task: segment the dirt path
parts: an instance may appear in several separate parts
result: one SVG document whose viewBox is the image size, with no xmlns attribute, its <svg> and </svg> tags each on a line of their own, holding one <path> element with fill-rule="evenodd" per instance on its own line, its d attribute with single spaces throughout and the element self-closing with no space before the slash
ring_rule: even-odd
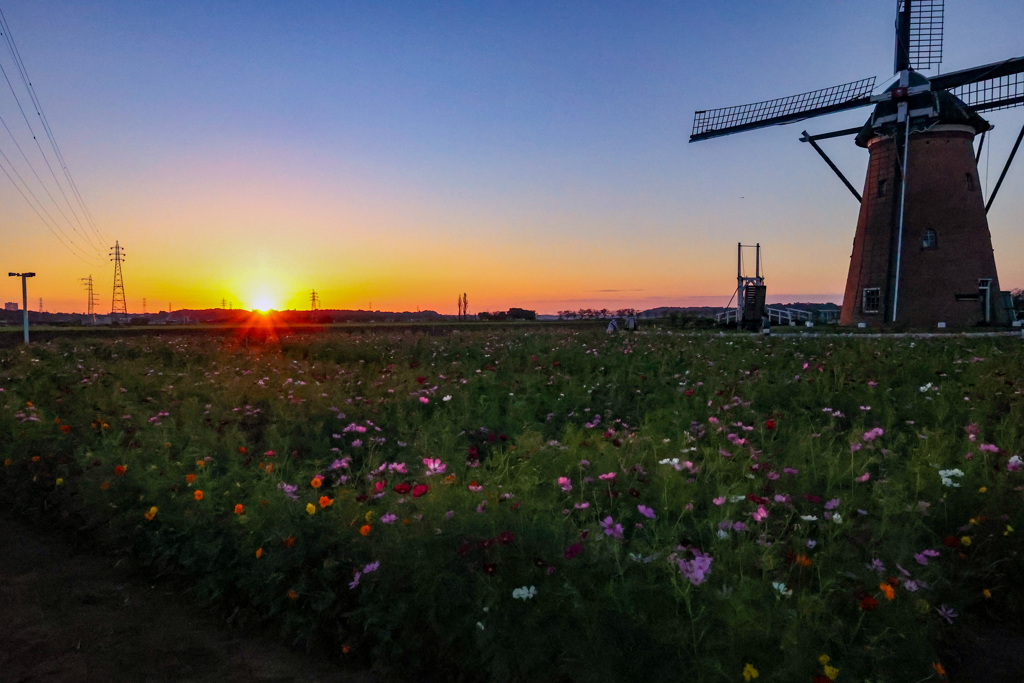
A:
<svg viewBox="0 0 1024 683">
<path fill-rule="evenodd" d="M 0 680 L 7 682 L 170 681 L 308 681 L 356 683 L 375 683 L 375 677 L 347 672 L 333 662 L 295 652 L 266 637 L 230 627 L 163 584 L 151 585 L 117 566 L 110 557 L 71 549 L 56 535 L 36 533 L 24 523 L 0 513 Z"/>
</svg>

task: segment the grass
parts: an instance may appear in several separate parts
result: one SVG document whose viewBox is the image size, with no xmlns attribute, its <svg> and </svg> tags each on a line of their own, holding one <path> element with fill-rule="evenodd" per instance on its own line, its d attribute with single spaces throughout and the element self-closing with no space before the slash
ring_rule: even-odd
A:
<svg viewBox="0 0 1024 683">
<path fill-rule="evenodd" d="M 397 678 L 431 670 L 453 680 L 621 680 L 639 670 L 652 680 L 739 681 L 859 680 L 876 681 L 939 680 L 944 643 L 980 624 L 1020 625 L 1023 596 L 1017 580 L 1021 546 L 1022 412 L 1019 338 L 764 337 L 648 330 L 636 335 L 610 335 L 579 328 L 460 328 L 435 336 L 410 328 L 280 335 L 275 343 L 245 345 L 228 335 L 61 338 L 0 352 L 0 490 L 11 505 L 111 539 L 143 566 L 190 576 L 197 596 L 238 610 L 243 618 L 276 624 L 286 639 L 324 647 Z"/>
</svg>

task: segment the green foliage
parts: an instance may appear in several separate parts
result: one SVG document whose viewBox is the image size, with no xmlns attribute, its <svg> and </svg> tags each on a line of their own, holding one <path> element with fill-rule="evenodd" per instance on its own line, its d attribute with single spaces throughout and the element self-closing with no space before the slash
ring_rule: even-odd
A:
<svg viewBox="0 0 1024 683">
<path fill-rule="evenodd" d="M 427 670 L 464 681 L 618 681 L 642 673 L 647 680 L 738 680 L 749 662 L 765 681 L 810 680 L 823 671 L 819 656 L 826 654 L 845 680 L 924 680 L 941 657 L 940 643 L 979 622 L 1021 623 L 1024 590 L 1016 579 L 1022 551 L 1024 471 L 1015 471 L 1024 440 L 1020 341 L 1008 338 L 765 337 L 652 330 L 614 336 L 584 331 L 455 331 L 437 336 L 400 332 L 291 336 L 264 345 L 203 337 L 64 340 L 0 352 L 0 499 L 24 513 L 60 522 L 112 543 L 144 566 L 189 577 L 196 596 L 237 610 L 236 618 L 274 623 L 290 641 L 326 647 L 397 677 Z M 701 557 L 710 558 L 710 573 L 693 570 Z"/>
</svg>

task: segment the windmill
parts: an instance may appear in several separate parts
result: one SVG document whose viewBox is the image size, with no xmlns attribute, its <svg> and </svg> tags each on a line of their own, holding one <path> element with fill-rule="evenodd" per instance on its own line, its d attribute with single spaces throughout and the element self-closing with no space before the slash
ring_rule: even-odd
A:
<svg viewBox="0 0 1024 683">
<path fill-rule="evenodd" d="M 983 200 L 977 167 L 986 132 L 993 127 L 978 113 L 1024 105 L 1024 56 L 927 78 L 917 71 L 941 64 L 944 15 L 943 0 L 898 0 L 894 77 L 877 92 L 873 77 L 793 96 L 744 105 L 696 112 L 690 142 L 816 117 L 861 107 L 875 106 L 865 126 L 811 136 L 804 130 L 801 141 L 810 143 L 861 204 L 840 320 L 841 324 L 889 325 L 931 327 L 941 323 L 958 326 L 1008 322 L 1013 316 L 1008 293 L 1000 292 L 986 215 L 1024 138 L 1023 126 L 988 201 Z M 869 162 L 862 196 L 816 143 L 817 140 L 855 134 L 857 145 L 869 150 Z M 975 153 L 974 139 L 981 137 Z"/>
</svg>

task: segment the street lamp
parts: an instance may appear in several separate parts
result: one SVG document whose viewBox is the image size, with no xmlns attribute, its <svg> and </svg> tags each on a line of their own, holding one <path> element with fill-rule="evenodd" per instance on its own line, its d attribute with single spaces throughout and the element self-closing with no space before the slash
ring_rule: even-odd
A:
<svg viewBox="0 0 1024 683">
<path fill-rule="evenodd" d="M 22 277 L 23 301 L 23 319 L 24 341 L 25 345 L 29 343 L 29 324 L 27 304 L 27 278 L 36 276 L 34 272 L 20 273 L 8 272 L 10 277 Z"/>
</svg>

